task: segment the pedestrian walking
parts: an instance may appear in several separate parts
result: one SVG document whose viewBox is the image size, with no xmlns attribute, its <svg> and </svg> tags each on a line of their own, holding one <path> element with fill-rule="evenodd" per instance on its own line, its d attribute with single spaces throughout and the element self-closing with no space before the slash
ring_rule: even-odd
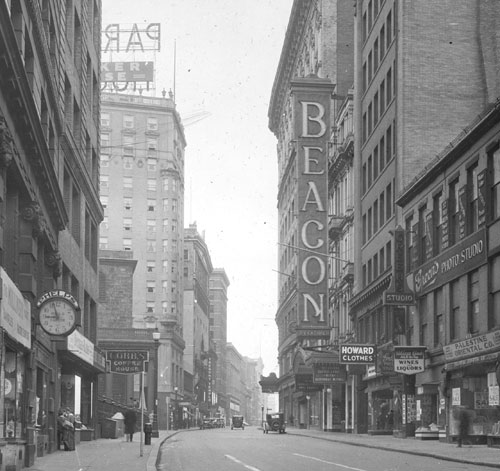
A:
<svg viewBox="0 0 500 471">
<path fill-rule="evenodd" d="M 458 429 L 457 446 L 462 448 L 462 444 L 468 435 L 469 424 L 470 422 L 468 411 L 464 408 L 460 407 L 458 411 L 457 417 L 458 421 Z"/>
<path fill-rule="evenodd" d="M 133 436 L 136 430 L 136 421 L 137 419 L 135 410 L 134 410 L 130 408 L 125 411 L 124 418 L 124 422 L 125 430 L 124 432 L 126 436 L 128 441 L 132 442 L 133 440 Z"/>
</svg>

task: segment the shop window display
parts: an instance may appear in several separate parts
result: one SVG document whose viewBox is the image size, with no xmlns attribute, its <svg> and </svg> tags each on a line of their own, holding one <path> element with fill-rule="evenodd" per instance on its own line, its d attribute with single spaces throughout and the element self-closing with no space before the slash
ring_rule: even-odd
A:
<svg viewBox="0 0 500 471">
<path fill-rule="evenodd" d="M 23 410 L 24 370 L 25 370 L 24 359 L 22 354 L 12 350 L 6 349 L 5 354 L 4 369 L 5 373 L 4 380 L 4 405 L 0 422 L 3 424 L 1 430 L 2 438 L 13 439 L 23 438 L 23 429 L 22 425 L 24 421 Z"/>
</svg>

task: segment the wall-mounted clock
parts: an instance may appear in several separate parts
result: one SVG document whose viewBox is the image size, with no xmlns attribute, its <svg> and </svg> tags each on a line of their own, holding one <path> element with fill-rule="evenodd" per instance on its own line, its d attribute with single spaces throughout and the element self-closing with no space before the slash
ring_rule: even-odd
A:
<svg viewBox="0 0 500 471">
<path fill-rule="evenodd" d="M 46 293 L 41 297 L 37 304 L 39 311 L 39 322 L 43 330 L 51 335 L 66 336 L 75 330 L 78 322 L 79 305 L 75 298 L 71 295 L 61 290 L 54 290 Z"/>
</svg>

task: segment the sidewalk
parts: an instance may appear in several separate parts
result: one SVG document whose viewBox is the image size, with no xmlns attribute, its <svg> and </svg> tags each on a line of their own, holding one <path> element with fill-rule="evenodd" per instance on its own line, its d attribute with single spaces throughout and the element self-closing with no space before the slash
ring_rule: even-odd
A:
<svg viewBox="0 0 500 471">
<path fill-rule="evenodd" d="M 124 437 L 116 439 L 102 439 L 80 442 L 77 446 L 75 451 L 58 451 L 36 459 L 34 465 L 26 469 L 30 471 L 143 471 L 156 471 L 156 460 L 161 443 L 167 438 L 177 433 L 177 431 L 160 431 L 159 438 L 151 438 L 151 445 L 143 445 L 143 455 L 140 457 L 140 433 L 134 434 L 134 442 L 127 442 Z"/>
<path fill-rule="evenodd" d="M 102 439 L 80 443 L 74 452 L 58 451 L 37 459 L 32 467 L 26 469 L 33 471 L 156 471 L 156 460 L 161 443 L 169 437 L 182 431 L 160 431 L 160 438 L 152 438 L 152 445 L 143 445 L 143 456 L 140 455 L 139 433 L 134 437 L 137 441 L 130 443 L 125 441 L 124 437 L 117 439 Z M 325 432 L 314 429 L 300 429 L 291 427 L 286 430 L 289 435 L 301 436 L 364 447 L 381 449 L 415 455 L 432 457 L 437 459 L 461 463 L 495 468 L 500 469 L 500 448 L 489 448 L 485 445 L 465 445 L 460 449 L 454 444 L 444 443 L 437 440 L 419 440 L 412 438 L 401 439 L 383 435 L 347 434 L 332 432 Z"/>
<path fill-rule="evenodd" d="M 431 457 L 443 460 L 467 464 L 484 466 L 500 469 L 500 448 L 488 448 L 487 445 L 464 445 L 460 448 L 455 444 L 441 442 L 438 440 L 423 440 L 412 438 L 396 438 L 390 435 L 347 434 L 334 432 L 325 432 L 313 429 L 305 430 L 292 427 L 287 429 L 287 433 L 291 435 L 306 436 L 338 443 L 348 443 L 352 445 L 370 448 L 374 448 L 400 452 L 408 454 Z"/>
</svg>

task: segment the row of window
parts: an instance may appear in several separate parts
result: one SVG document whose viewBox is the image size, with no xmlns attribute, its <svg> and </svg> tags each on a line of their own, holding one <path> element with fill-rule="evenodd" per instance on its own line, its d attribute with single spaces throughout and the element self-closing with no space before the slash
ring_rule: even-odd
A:
<svg viewBox="0 0 500 471">
<path fill-rule="evenodd" d="M 130 130 L 136 129 L 135 115 L 128 115 L 126 114 L 122 116 L 122 128 Z M 159 130 L 159 125 L 157 117 L 146 117 L 146 131 L 155 132 Z M 110 128 L 112 123 L 111 113 L 106 112 L 101 112 L 101 128 Z"/>
<path fill-rule="evenodd" d="M 362 278 L 363 287 L 367 286 L 375 279 L 382 274 L 392 266 L 392 245 L 390 240 L 385 246 L 381 248 L 379 252 L 370 259 L 362 266 Z"/>
<path fill-rule="evenodd" d="M 178 243 L 177 239 L 172 239 L 169 244 L 169 239 L 162 239 L 162 253 L 168 253 L 175 252 L 177 247 Z M 146 242 L 146 251 L 149 253 L 157 253 L 157 240 L 148 239 Z M 132 251 L 132 238 L 122 238 L 122 250 L 127 251 Z M 107 236 L 100 236 L 100 249 L 105 250 L 109 249 L 109 240 Z M 171 271 L 173 274 L 176 270 L 176 268 L 172 264 Z"/>
<path fill-rule="evenodd" d="M 461 185 L 459 173 L 453 176 L 447 181 L 446 195 L 443 188 L 434 192 L 431 198 L 419 205 L 418 210 L 408 215 L 405 220 L 405 227 L 407 235 L 407 272 L 412 271 L 428 260 L 436 256 L 465 237 L 475 232 L 484 225 L 487 220 L 494 220 L 500 217 L 500 151 L 497 147 L 488 153 L 487 160 L 487 167 L 479 172 L 479 160 L 472 161 L 466 169 L 466 174 Z"/>
<path fill-rule="evenodd" d="M 385 223 L 388 220 L 394 215 L 394 179 L 393 182 L 387 185 L 384 191 L 381 192 L 379 196 L 362 216 L 362 240 L 364 244 L 370 240 Z"/>
<path fill-rule="evenodd" d="M 368 157 L 362 167 L 362 194 L 364 195 L 389 163 L 394 156 L 396 151 L 396 142 L 395 121 L 388 127 L 374 148 L 372 153 Z"/>
<path fill-rule="evenodd" d="M 178 180 L 166 177 L 162 179 L 162 188 L 163 192 L 171 190 L 170 189 L 174 192 L 178 190 Z M 155 178 L 148 178 L 146 181 L 146 189 L 149 191 L 157 191 L 158 187 L 158 180 Z M 100 174 L 100 184 L 101 188 L 109 188 L 109 175 Z M 133 189 L 133 177 L 123 177 L 123 188 Z"/>
<path fill-rule="evenodd" d="M 176 315 L 177 311 L 177 302 L 175 301 L 163 301 L 161 302 L 162 312 L 164 314 L 171 314 Z M 155 302 L 150 301 L 146 301 L 146 310 L 147 314 L 152 315 L 155 313 Z"/>
<path fill-rule="evenodd" d="M 489 265 L 489 296 L 483 300 L 480 299 L 480 281 L 481 273 L 480 269 L 471 271 L 465 276 L 453 281 L 447 286 L 442 286 L 419 298 L 418 306 L 419 318 L 419 344 L 435 348 L 441 347 L 447 343 L 464 337 L 468 334 L 474 334 L 491 329 L 500 325 L 500 257 L 491 258 Z M 446 325 L 446 319 L 449 319 L 449 326 Z"/>
<path fill-rule="evenodd" d="M 370 0 L 366 5 L 368 6 L 363 14 L 362 23 L 363 41 L 365 41 L 369 34 L 376 21 L 376 19 L 386 0 Z"/>
<path fill-rule="evenodd" d="M 146 158 L 147 170 L 151 172 L 156 172 L 158 168 L 158 158 L 155 156 Z M 131 170 L 134 169 L 134 165 L 135 159 L 130 156 L 121 156 L 123 169 Z M 102 168 L 107 168 L 110 166 L 110 162 L 112 158 L 110 154 L 101 154 L 100 160 L 100 164 Z M 136 165 L 140 168 L 142 164 L 142 160 L 137 160 Z"/>
<path fill-rule="evenodd" d="M 364 144 L 369 137 L 376 127 L 380 119 L 396 94 L 396 80 L 394 71 L 396 66 L 396 62 L 394 62 L 393 67 L 389 68 L 385 76 L 381 81 L 380 86 L 374 94 L 373 99 L 368 105 L 367 110 L 363 113 L 362 120 L 362 140 Z"/>
<path fill-rule="evenodd" d="M 376 72 L 383 60 L 385 55 L 389 49 L 394 37 L 396 36 L 396 22 L 393 23 L 392 10 L 388 12 L 385 23 L 381 27 L 378 35 L 374 40 L 372 49 L 368 53 L 366 61 L 365 60 L 362 67 L 363 73 L 363 86 L 362 93 L 365 92 Z M 365 36 L 365 41 L 368 36 Z"/>
<path fill-rule="evenodd" d="M 128 134 L 121 134 L 121 145 L 111 144 L 111 134 L 107 132 L 101 132 L 100 136 L 101 142 L 101 148 L 106 154 L 111 152 L 114 147 L 121 148 L 124 155 L 133 156 L 138 145 L 145 145 L 146 151 L 154 156 L 158 150 L 158 138 L 147 136 L 144 142 L 137 142 L 134 135 Z"/>
<path fill-rule="evenodd" d="M 163 211 L 168 211 L 170 210 L 176 212 L 179 207 L 177 198 L 168 199 L 170 198 L 162 198 L 162 207 Z M 148 198 L 146 202 L 147 212 L 155 212 L 157 208 L 157 200 Z M 132 210 L 132 198 L 126 196 L 123 201 L 124 201 L 124 209 L 128 210 Z M 109 202 L 109 197 L 106 195 L 101 195 L 100 198 L 101 204 L 105 210 L 107 209 Z"/>
</svg>

